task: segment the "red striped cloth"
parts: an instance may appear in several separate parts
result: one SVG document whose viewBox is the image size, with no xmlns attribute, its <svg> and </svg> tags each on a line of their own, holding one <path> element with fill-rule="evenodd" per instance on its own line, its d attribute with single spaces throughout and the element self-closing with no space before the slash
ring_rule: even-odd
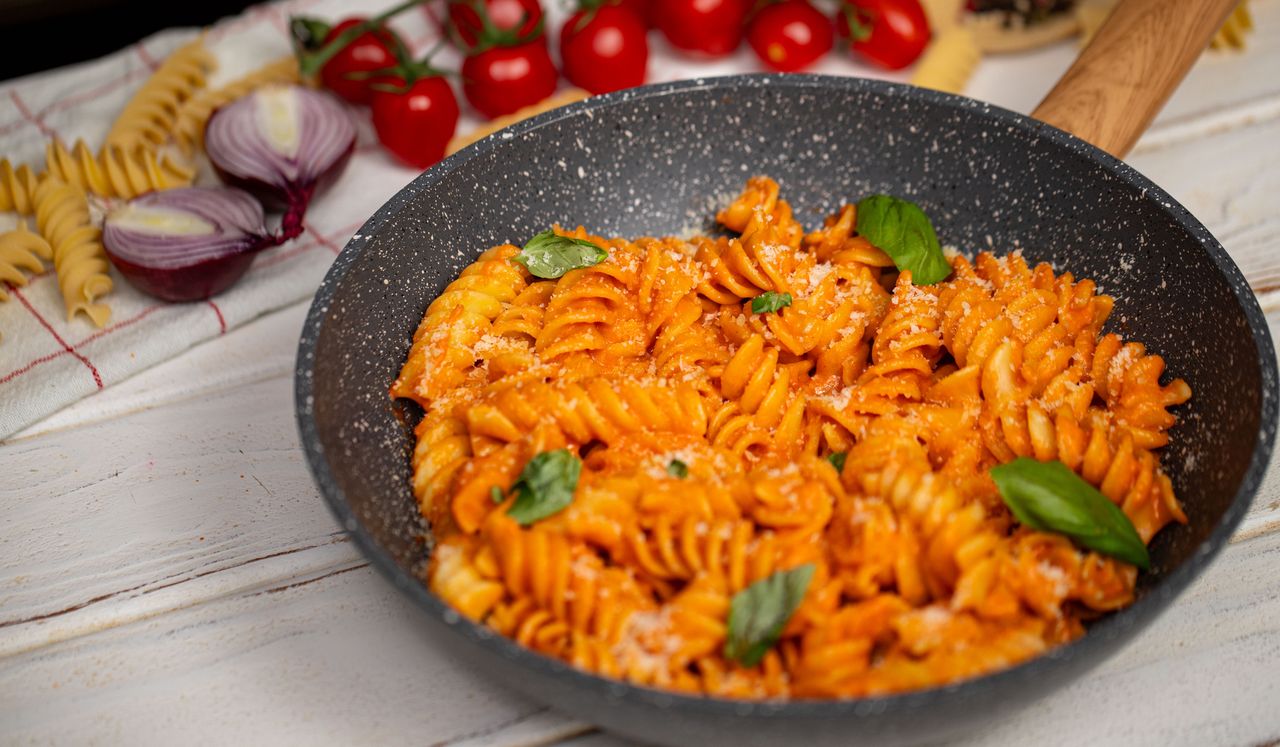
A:
<svg viewBox="0 0 1280 747">
<path fill-rule="evenodd" d="M 0 438 L 6 437 L 75 401 L 272 310 L 300 301 L 312 295 L 336 253 L 365 219 L 418 172 L 395 163 L 376 145 L 365 114 L 352 110 L 361 127 L 361 146 L 341 181 L 312 205 L 302 238 L 259 254 L 250 272 L 231 289 L 205 303 L 165 304 L 135 291 L 113 270 L 115 291 L 105 298 L 113 310 L 110 324 L 99 330 L 83 317 L 68 321 L 52 268 L 30 279 L 28 286 L 10 290 L 10 301 L 0 304 Z M 101 143 L 113 119 L 130 96 L 167 54 L 196 35 L 196 30 L 173 30 L 158 34 L 106 58 L 0 84 L 0 156 L 42 170 L 46 141 L 56 136 L 69 144 L 79 137 L 96 146 Z M 298 11 L 332 19 L 355 13 L 373 13 L 390 3 L 297 0 L 255 7 L 210 29 L 206 42 L 222 63 L 212 84 L 217 85 L 288 53 L 287 18 Z M 409 12 L 398 19 L 396 25 L 415 48 L 424 49 L 435 41 L 436 32 L 419 12 Z M 0 213 L 0 230 L 11 228 L 18 216 Z M 199 181 L 213 183 L 207 172 Z"/>
</svg>

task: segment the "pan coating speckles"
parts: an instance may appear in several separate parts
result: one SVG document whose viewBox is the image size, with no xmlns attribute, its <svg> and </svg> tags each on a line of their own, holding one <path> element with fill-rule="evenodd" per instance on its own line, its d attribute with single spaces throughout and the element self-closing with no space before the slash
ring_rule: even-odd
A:
<svg viewBox="0 0 1280 747">
<path fill-rule="evenodd" d="M 316 298 L 299 350 L 297 402 L 303 445 L 322 494 L 375 566 L 424 610 L 425 629 L 480 670 L 540 701 L 622 732 L 665 743 L 893 743 L 934 740 L 1033 701 L 1103 659 L 1151 620 L 1212 558 L 1242 516 L 1270 458 L 1277 413 L 1275 355 L 1262 315 L 1242 275 L 1207 231 L 1168 195 L 1126 165 L 1052 128 L 980 102 L 873 81 L 815 76 L 766 75 L 667 83 L 598 97 L 531 119 L 460 152 L 418 178 L 377 213 L 340 255 Z M 521 240 L 557 221 L 623 236 L 697 228 L 709 202 L 728 197 L 749 171 L 773 174 L 796 203 L 816 210 L 797 216 L 811 230 L 838 195 L 890 192 L 918 202 L 933 218 L 943 243 L 1002 252 L 1021 247 L 1028 258 L 1099 280 L 1103 291 L 1116 297 L 1113 329 L 1145 342 L 1197 392 L 1171 437 L 1176 442 L 1163 459 L 1193 522 L 1160 535 L 1152 544 L 1153 570 L 1133 606 L 1094 627 L 1084 639 L 1028 664 L 962 685 L 904 696 L 820 703 L 748 704 L 673 696 L 606 682 L 526 651 L 464 620 L 445 620 L 445 607 L 412 572 L 422 550 L 407 482 L 410 433 L 386 393 L 428 301 L 485 248 L 506 240 Z"/>
</svg>

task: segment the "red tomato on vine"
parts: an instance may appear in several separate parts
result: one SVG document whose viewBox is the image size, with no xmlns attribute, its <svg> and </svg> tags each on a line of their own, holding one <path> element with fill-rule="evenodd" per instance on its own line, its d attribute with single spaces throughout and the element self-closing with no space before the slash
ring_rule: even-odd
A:
<svg viewBox="0 0 1280 747">
<path fill-rule="evenodd" d="M 793 72 L 803 70 L 811 66 L 829 52 L 834 42 L 834 29 L 830 20 L 807 0 L 783 0 L 760 8 L 750 20 L 747 33 L 748 42 L 759 58 L 768 67 L 779 72 Z"/>
<path fill-rule="evenodd" d="M 835 18 L 837 29 L 841 36 L 851 40 L 853 50 L 872 63 L 891 70 L 904 68 L 918 58 L 930 41 L 931 34 L 927 19 L 919 0 L 843 0 Z"/>
<path fill-rule="evenodd" d="M 534 36 L 540 34 L 544 20 L 543 10 L 538 0 L 448 0 L 444 31 L 447 37 L 464 50 L 497 46 L 511 46 L 521 42 L 532 40 Z"/>
<path fill-rule="evenodd" d="M 645 23 L 647 28 L 651 28 L 654 26 L 653 19 L 653 4 L 652 0 L 616 0 L 617 5 L 630 9 Z"/>
<path fill-rule="evenodd" d="M 373 92 L 370 87 L 376 80 L 367 76 L 370 73 L 388 68 L 398 63 L 394 51 L 398 42 L 391 31 L 385 28 L 369 31 L 358 36 L 323 65 L 320 70 L 320 79 L 323 86 L 348 101 L 359 104 L 368 104 Z M 348 18 L 335 25 L 323 36 L 322 45 L 330 43 L 348 29 L 365 22 L 365 18 Z"/>
<path fill-rule="evenodd" d="M 642 85 L 646 76 L 648 57 L 647 29 L 644 22 L 631 8 L 618 4 L 602 5 L 591 7 L 592 3 L 583 3 L 581 8 L 568 19 L 562 28 L 560 38 L 561 58 L 565 77 L 574 84 L 594 94 L 609 92 Z"/>
<path fill-rule="evenodd" d="M 652 19 L 672 45 L 682 50 L 712 57 L 724 56 L 734 51 L 741 42 L 744 23 L 753 4 L 751 0 L 652 0 Z"/>
<path fill-rule="evenodd" d="M 447 80 L 437 74 L 417 79 L 407 87 L 400 81 L 401 90 L 379 87 L 372 92 L 372 119 L 379 141 L 391 152 L 408 164 L 421 168 L 429 167 L 443 158 L 448 143 L 455 133 L 460 113 L 456 98 Z"/>
<path fill-rule="evenodd" d="M 533 40 L 512 46 L 497 46 L 469 55 L 465 60 L 461 70 L 464 94 L 473 107 L 487 117 L 492 118 L 507 114 L 539 102 L 551 95 L 557 87 L 557 73 L 541 36 Z"/>
</svg>

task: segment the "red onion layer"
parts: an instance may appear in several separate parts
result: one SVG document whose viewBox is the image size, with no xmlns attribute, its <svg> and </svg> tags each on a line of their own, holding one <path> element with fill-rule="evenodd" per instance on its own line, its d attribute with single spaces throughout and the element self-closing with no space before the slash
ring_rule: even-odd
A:
<svg viewBox="0 0 1280 747">
<path fill-rule="evenodd" d="M 267 206 L 284 210 L 281 235 L 287 240 L 302 232 L 302 219 L 311 198 L 338 177 L 354 151 L 357 131 L 344 107 L 329 94 L 298 86 L 265 86 L 218 109 L 206 124 L 204 143 L 210 161 L 224 182 L 248 190 Z"/>
<path fill-rule="evenodd" d="M 267 233 L 262 206 L 250 195 L 238 189 L 191 187 L 145 194 L 111 212 L 105 220 L 102 237 L 109 258 L 131 284 L 152 295 L 170 301 L 188 301 L 205 299 L 227 288 L 248 270 L 256 251 L 281 243 L 283 239 Z"/>
</svg>

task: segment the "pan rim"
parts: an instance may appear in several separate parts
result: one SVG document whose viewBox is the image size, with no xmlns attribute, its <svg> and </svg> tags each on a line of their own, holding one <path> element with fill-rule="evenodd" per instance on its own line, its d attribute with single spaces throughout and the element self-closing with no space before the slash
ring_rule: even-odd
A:
<svg viewBox="0 0 1280 747">
<path fill-rule="evenodd" d="M 987 690 L 1007 690 L 1042 679 L 1045 674 L 1115 638 L 1132 636 L 1152 621 L 1214 560 L 1243 518 L 1262 481 L 1273 449 L 1280 398 L 1276 353 L 1261 307 L 1239 268 L 1212 234 L 1181 204 L 1131 166 L 1071 134 L 1011 110 L 969 98 L 892 82 L 844 76 L 760 73 L 694 79 L 649 85 L 594 97 L 527 119 L 486 137 L 426 170 L 394 195 L 359 228 L 328 270 L 307 314 L 299 344 L 295 377 L 295 406 L 300 439 L 314 481 L 335 517 L 376 570 L 430 615 L 490 653 L 574 687 L 667 710 L 743 718 L 761 717 L 803 720 L 848 716 L 869 717 L 935 707 L 944 701 L 968 700 Z M 692 91 L 772 87 L 838 89 L 881 95 L 890 100 L 912 102 L 977 113 L 998 124 L 1018 129 L 1083 155 L 1116 178 L 1141 190 L 1204 248 L 1246 315 L 1258 357 L 1262 384 L 1259 403 L 1261 425 L 1246 472 L 1225 513 L 1194 554 L 1132 605 L 1095 623 L 1083 637 L 1014 666 L 963 681 L 929 689 L 873 697 L 821 700 L 751 701 L 687 695 L 640 686 L 585 672 L 526 648 L 467 619 L 432 594 L 420 580 L 400 567 L 356 517 L 328 465 L 314 415 L 312 363 L 328 306 L 349 269 L 359 260 L 371 237 L 411 199 L 466 162 L 502 146 L 504 142 L 564 119 L 633 100 L 670 96 Z"/>
</svg>

